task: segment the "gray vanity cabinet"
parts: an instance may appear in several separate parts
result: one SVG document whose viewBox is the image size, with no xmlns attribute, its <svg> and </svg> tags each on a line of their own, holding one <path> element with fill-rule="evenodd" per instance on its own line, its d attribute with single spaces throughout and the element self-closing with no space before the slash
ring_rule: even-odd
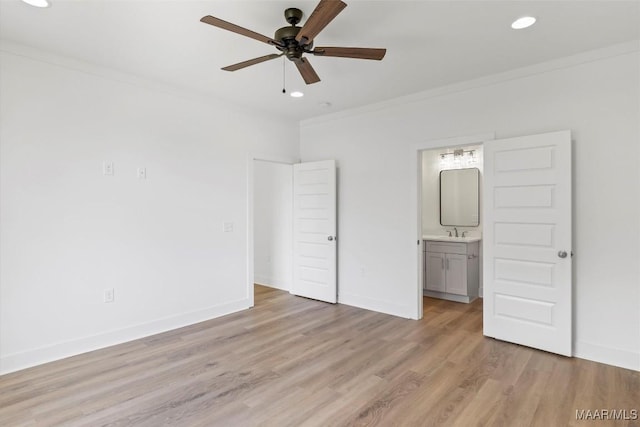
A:
<svg viewBox="0 0 640 427">
<path fill-rule="evenodd" d="M 424 246 L 424 295 L 432 297 L 467 303 L 478 297 L 479 283 L 479 242 L 447 242 L 426 240 Z"/>
</svg>

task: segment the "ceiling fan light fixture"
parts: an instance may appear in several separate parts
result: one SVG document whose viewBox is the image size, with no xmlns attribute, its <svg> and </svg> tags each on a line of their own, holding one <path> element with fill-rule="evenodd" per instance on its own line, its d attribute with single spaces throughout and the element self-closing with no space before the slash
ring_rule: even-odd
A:
<svg viewBox="0 0 640 427">
<path fill-rule="evenodd" d="M 525 16 L 515 20 L 511 25 L 511 28 L 516 30 L 523 29 L 527 28 L 535 24 L 536 20 L 536 18 L 531 16 Z"/>
<path fill-rule="evenodd" d="M 290 93 L 290 96 L 294 98 L 300 98 L 304 96 L 304 93 L 303 93 L 299 91 L 294 91 Z"/>
<path fill-rule="evenodd" d="M 32 6 L 40 8 L 46 8 L 50 6 L 50 4 L 48 0 L 21 0 L 25 3 Z"/>
</svg>

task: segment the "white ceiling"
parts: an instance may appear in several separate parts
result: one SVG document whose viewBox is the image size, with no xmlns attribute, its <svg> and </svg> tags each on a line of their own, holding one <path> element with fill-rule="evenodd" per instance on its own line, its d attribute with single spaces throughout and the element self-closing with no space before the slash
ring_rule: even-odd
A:
<svg viewBox="0 0 640 427">
<path fill-rule="evenodd" d="M 285 62 L 287 91 L 302 90 L 306 97 L 294 99 L 282 94 L 283 60 L 277 59 L 234 72 L 221 71 L 221 67 L 275 52 L 272 46 L 198 22 L 201 17 L 209 14 L 271 37 L 276 28 L 287 25 L 282 12 L 288 7 L 299 7 L 308 16 L 316 5 L 316 0 L 261 1 L 51 0 L 52 6 L 44 10 L 30 7 L 18 0 L 0 0 L 0 38 L 116 69 L 155 81 L 292 118 L 303 119 L 355 107 L 627 41 L 640 39 L 640 1 L 507 1 L 379 1 L 345 0 L 348 7 L 316 37 L 315 45 L 333 46 L 385 47 L 389 50 L 382 61 L 311 57 L 311 62 L 323 81 L 306 87 L 292 62 Z M 529 30 L 513 31 L 509 23 L 523 15 L 535 15 L 539 22 Z M 322 102 L 331 102 L 331 107 L 321 107 Z"/>
</svg>

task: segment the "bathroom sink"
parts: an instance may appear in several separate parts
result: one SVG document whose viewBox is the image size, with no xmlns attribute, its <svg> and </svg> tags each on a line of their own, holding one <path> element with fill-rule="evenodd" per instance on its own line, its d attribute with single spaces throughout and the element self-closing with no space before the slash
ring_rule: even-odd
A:
<svg viewBox="0 0 640 427">
<path fill-rule="evenodd" d="M 481 240 L 481 237 L 475 236 L 455 237 L 455 236 L 450 237 L 446 235 L 422 235 L 423 240 L 437 241 L 448 242 L 454 242 L 467 243 L 479 241 Z"/>
</svg>

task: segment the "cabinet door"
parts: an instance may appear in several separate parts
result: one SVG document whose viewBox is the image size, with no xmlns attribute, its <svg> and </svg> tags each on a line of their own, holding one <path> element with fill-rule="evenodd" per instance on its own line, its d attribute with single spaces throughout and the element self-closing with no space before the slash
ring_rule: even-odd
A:
<svg viewBox="0 0 640 427">
<path fill-rule="evenodd" d="M 446 274 L 446 292 L 448 293 L 462 295 L 467 295 L 467 255 L 451 254 L 446 254 L 445 260 Z"/>
<path fill-rule="evenodd" d="M 445 276 L 444 272 L 445 268 L 445 256 L 443 253 L 425 252 L 426 280 L 426 289 L 429 290 L 441 292 L 445 292 Z"/>
</svg>

